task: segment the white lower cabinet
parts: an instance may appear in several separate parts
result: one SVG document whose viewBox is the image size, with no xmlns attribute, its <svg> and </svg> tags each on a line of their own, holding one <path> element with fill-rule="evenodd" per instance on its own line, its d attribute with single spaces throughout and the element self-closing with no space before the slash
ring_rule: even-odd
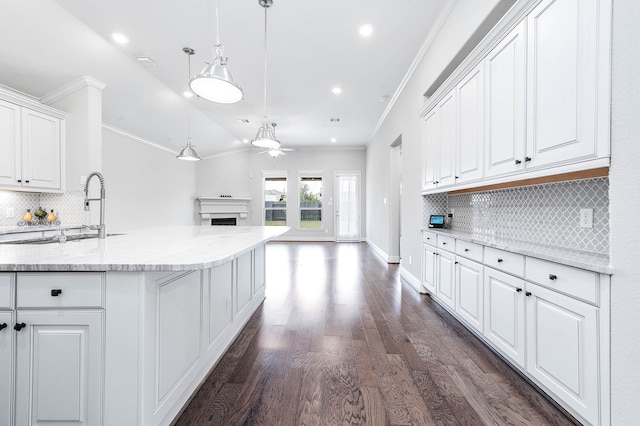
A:
<svg viewBox="0 0 640 426">
<path fill-rule="evenodd" d="M 483 316 L 484 309 L 483 302 L 484 298 L 483 287 L 484 282 L 483 271 L 483 266 L 475 262 L 460 257 L 456 257 L 455 268 L 456 268 L 455 295 L 455 311 L 471 326 L 482 334 L 483 329 L 484 315 Z"/>
<path fill-rule="evenodd" d="M 16 425 L 49 425 L 53 423 L 60 425 L 99 425 L 102 421 L 102 357 L 103 349 L 102 340 L 103 312 L 77 311 L 18 311 L 17 325 L 26 324 L 17 334 L 16 367 Z"/>
<path fill-rule="evenodd" d="M 437 266 L 437 254 L 436 249 L 432 246 L 427 244 L 423 244 L 423 278 L 422 283 L 425 290 L 431 295 L 435 295 L 436 291 L 436 282 L 437 274 L 436 276 Z"/>
<path fill-rule="evenodd" d="M 13 389 L 14 351 L 14 337 L 15 333 L 12 327 L 14 323 L 12 311 L 4 311 L 0 310 L 0 389 L 0 424 L 4 425 L 8 425 L 12 424 L 13 408 Z"/>
<path fill-rule="evenodd" d="M 527 283 L 527 372 L 592 424 L 597 424 L 599 417 L 599 379 L 598 308 L 591 305 L 534 284 Z"/>
<path fill-rule="evenodd" d="M 450 308 L 455 310 L 455 255 L 449 252 L 438 249 L 437 252 L 437 272 L 438 276 L 437 285 L 437 296 L 439 300 Z"/>
<path fill-rule="evenodd" d="M 504 355 L 520 366 L 525 366 L 525 298 L 523 290 L 525 284 L 523 280 L 513 276 L 485 266 L 485 312 L 484 335 L 487 340 Z"/>
</svg>

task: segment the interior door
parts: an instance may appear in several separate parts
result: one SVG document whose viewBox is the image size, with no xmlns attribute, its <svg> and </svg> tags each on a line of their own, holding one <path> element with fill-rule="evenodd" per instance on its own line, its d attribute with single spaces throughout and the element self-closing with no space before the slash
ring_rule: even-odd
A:
<svg viewBox="0 0 640 426">
<path fill-rule="evenodd" d="M 336 241 L 340 242 L 355 241 L 360 241 L 360 177 L 359 172 L 336 172 L 336 206 L 335 210 L 336 214 Z"/>
</svg>

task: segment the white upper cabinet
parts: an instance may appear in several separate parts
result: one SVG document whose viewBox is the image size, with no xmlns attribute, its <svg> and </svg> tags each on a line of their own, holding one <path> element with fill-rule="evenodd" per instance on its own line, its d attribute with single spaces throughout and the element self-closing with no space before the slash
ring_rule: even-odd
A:
<svg viewBox="0 0 640 426">
<path fill-rule="evenodd" d="M 457 143 L 456 108 L 456 98 L 454 90 L 445 97 L 437 107 L 440 123 L 439 130 L 440 134 L 439 143 L 439 151 L 438 166 L 436 176 L 436 182 L 438 186 L 446 186 L 453 185 L 455 181 L 456 147 Z"/>
<path fill-rule="evenodd" d="M 458 86 L 458 135 L 456 169 L 456 183 L 462 183 L 483 178 L 484 119 L 484 86 L 483 63 L 482 63 L 465 77 Z"/>
<path fill-rule="evenodd" d="M 527 95 L 529 100 L 527 111 L 527 155 L 531 160 L 527 167 L 540 167 L 558 163 L 609 155 L 608 141 L 597 141 L 598 113 L 608 114 L 608 111 L 598 111 L 597 101 L 598 89 L 598 0 L 544 0 L 528 16 L 528 46 Z"/>
<path fill-rule="evenodd" d="M 517 172 L 524 169 L 526 100 L 525 96 L 526 88 L 525 74 L 526 60 L 525 25 L 523 21 L 495 47 L 485 59 L 486 73 L 486 125 L 486 164 L 485 173 L 487 177 Z"/>
<path fill-rule="evenodd" d="M 436 108 L 425 116 L 423 123 L 423 159 L 422 166 L 423 174 L 422 190 L 429 190 L 436 187 L 436 175 L 438 156 L 439 134 L 439 118 Z"/>
<path fill-rule="evenodd" d="M 0 91 L 0 98 L 4 97 L 9 100 L 0 99 L 0 189 L 36 192 L 59 192 L 64 189 L 62 183 L 64 126 L 64 120 L 65 114 L 29 99 L 22 99 L 18 96 L 4 91 Z"/>
</svg>

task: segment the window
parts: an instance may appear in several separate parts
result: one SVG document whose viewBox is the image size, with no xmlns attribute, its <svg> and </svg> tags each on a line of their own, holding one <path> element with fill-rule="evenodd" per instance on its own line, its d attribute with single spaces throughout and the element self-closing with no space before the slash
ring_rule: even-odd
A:
<svg viewBox="0 0 640 426">
<path fill-rule="evenodd" d="M 264 226 L 287 226 L 286 210 L 287 180 L 286 175 L 274 176 L 264 176 Z"/>
<path fill-rule="evenodd" d="M 299 183 L 300 221 L 300 228 L 307 229 L 322 229 L 322 176 L 315 174 L 301 174 Z"/>
</svg>

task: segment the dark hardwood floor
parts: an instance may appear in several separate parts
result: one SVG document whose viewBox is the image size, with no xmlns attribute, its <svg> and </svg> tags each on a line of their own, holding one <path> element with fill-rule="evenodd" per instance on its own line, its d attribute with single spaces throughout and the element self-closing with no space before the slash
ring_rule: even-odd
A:
<svg viewBox="0 0 640 426">
<path fill-rule="evenodd" d="M 508 425 L 572 425 L 574 421 L 553 405 L 432 300 L 399 281 L 398 266 L 385 264 L 365 243 L 269 243 L 267 250 L 267 299 L 200 388 L 174 425 Z"/>
</svg>

